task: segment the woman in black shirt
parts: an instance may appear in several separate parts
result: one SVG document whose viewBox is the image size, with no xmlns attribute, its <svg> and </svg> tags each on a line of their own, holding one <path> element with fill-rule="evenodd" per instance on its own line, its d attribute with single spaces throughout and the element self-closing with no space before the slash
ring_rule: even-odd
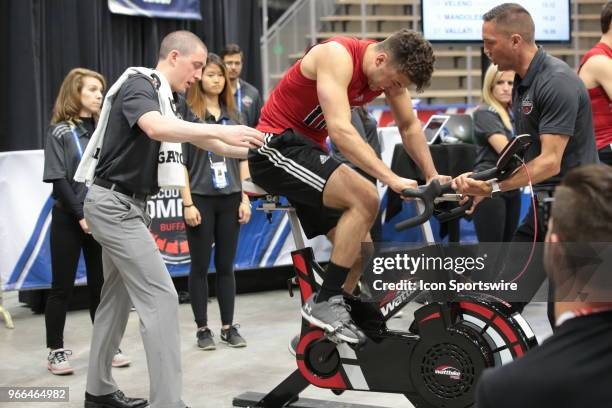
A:
<svg viewBox="0 0 612 408">
<path fill-rule="evenodd" d="M 191 144 L 183 144 L 184 161 L 186 166 L 187 186 L 181 192 L 191 258 L 191 268 L 189 278 L 190 299 L 197 327 L 197 342 L 200 349 L 211 350 L 216 348 L 207 318 L 208 288 L 207 274 L 214 243 L 215 253 L 216 293 L 219 303 L 222 327 L 220 334 L 221 341 L 232 347 L 245 347 L 246 342 L 238 332 L 238 325 L 233 324 L 235 297 L 234 260 L 237 247 L 240 225 L 250 221 L 251 208 L 248 196 L 242 193 L 241 181 L 249 175 L 246 161 L 224 157 L 198 148 Z M 187 95 L 188 104 L 196 115 L 208 123 L 234 125 L 241 123 L 240 115 L 235 105 L 225 64 L 217 55 L 210 53 L 203 71 L 202 79 L 190 88 Z"/>
<path fill-rule="evenodd" d="M 482 97 L 483 102 L 473 114 L 475 140 L 478 146 L 477 156 L 474 167 L 474 173 L 494 167 L 501 151 L 514 136 L 514 127 L 510 108 L 515 71 L 498 71 L 497 66 L 492 64 L 487 70 L 483 84 Z M 480 242 L 510 242 L 518 224 L 521 206 L 520 189 L 504 192 L 493 198 L 486 198 L 476 206 L 473 217 L 477 236 Z M 497 271 L 500 266 L 497 260 L 491 271 Z"/>
<path fill-rule="evenodd" d="M 89 291 L 89 309 L 92 322 L 99 302 L 103 280 L 101 248 L 91 235 L 83 213 L 83 202 L 87 189 L 85 185 L 74 181 L 74 175 L 87 145 L 95 129 L 95 122 L 101 109 L 102 95 L 106 85 L 104 77 L 97 72 L 82 68 L 75 68 L 68 73 L 61 86 L 55 104 L 53 114 L 47 133 L 44 157 L 45 159 L 43 181 L 53 183 L 53 196 L 56 200 L 52 212 L 50 231 L 50 245 L 52 269 L 52 287 L 46 304 L 45 313 L 48 354 L 48 370 L 55 375 L 72 374 L 73 370 L 67 358 L 72 352 L 64 349 L 63 335 L 68 304 L 72 293 L 81 250 L 83 251 L 87 274 L 87 284 Z M 113 367 L 126 366 L 131 363 L 119 350 L 113 360 Z"/>
</svg>

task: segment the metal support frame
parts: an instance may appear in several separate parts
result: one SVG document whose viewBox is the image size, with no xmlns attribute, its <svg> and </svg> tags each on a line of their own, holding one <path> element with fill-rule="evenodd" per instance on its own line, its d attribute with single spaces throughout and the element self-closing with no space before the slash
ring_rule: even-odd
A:
<svg viewBox="0 0 612 408">
<path fill-rule="evenodd" d="M 269 34 L 268 21 L 268 4 L 267 0 L 262 0 L 262 38 L 261 42 L 262 44 L 261 48 L 262 54 L 262 67 L 263 89 L 263 96 L 266 100 L 270 91 L 269 64 L 268 39 Z"/>
<path fill-rule="evenodd" d="M 310 45 L 313 46 L 317 44 L 317 37 L 316 39 L 317 30 L 316 23 L 317 25 L 316 7 L 315 0 L 308 0 L 310 1 L 309 6 L 309 18 L 310 40 Z"/>
<path fill-rule="evenodd" d="M 361 35 L 362 39 L 366 39 L 367 28 L 366 25 L 366 17 L 367 13 L 366 6 L 366 0 L 361 0 L 360 8 L 361 20 Z"/>
<path fill-rule="evenodd" d="M 579 11 L 579 5 L 577 1 L 572 1 L 572 6 L 573 10 L 570 11 L 570 15 L 574 15 L 575 17 L 573 21 L 573 39 L 571 38 L 569 39 L 573 41 L 574 55 L 573 54 L 574 61 L 574 66 L 577 70 L 580 60 L 580 56 L 579 52 L 580 50 L 579 43 L 579 39 L 577 35 L 580 27 L 579 24 L 579 17 L 578 19 Z"/>
<path fill-rule="evenodd" d="M 466 49 L 467 56 L 466 61 L 467 78 L 467 82 L 466 86 L 468 90 L 467 98 L 467 102 L 470 106 L 473 102 L 472 92 L 473 86 L 473 81 L 472 70 L 473 66 L 472 51 L 472 46 L 467 46 Z"/>
</svg>

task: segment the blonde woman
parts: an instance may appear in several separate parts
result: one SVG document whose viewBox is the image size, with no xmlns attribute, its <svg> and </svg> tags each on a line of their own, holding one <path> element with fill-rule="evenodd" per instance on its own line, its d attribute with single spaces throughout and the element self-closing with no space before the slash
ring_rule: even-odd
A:
<svg viewBox="0 0 612 408">
<path fill-rule="evenodd" d="M 53 184 L 53 195 L 55 202 L 52 212 L 50 231 L 50 243 L 52 275 L 52 285 L 45 309 L 46 339 L 48 349 L 47 368 L 53 374 L 60 375 L 73 374 L 73 369 L 68 360 L 71 351 L 65 349 L 63 336 L 67 307 L 72 293 L 81 250 L 83 251 L 87 274 L 87 285 L 89 292 L 89 309 L 92 322 L 99 302 L 103 280 L 101 247 L 92 237 L 83 213 L 83 202 L 87 190 L 85 185 L 74 181 L 74 175 L 88 142 L 94 131 L 97 118 L 101 108 L 102 97 L 106 84 L 104 77 L 95 71 L 82 68 L 75 68 L 68 73 L 61 86 L 54 107 L 53 114 L 46 138 L 43 181 Z M 130 365 L 130 360 L 118 351 L 113 360 L 113 366 L 120 367 Z"/>
<path fill-rule="evenodd" d="M 196 335 L 198 347 L 204 350 L 212 350 L 216 348 L 212 332 L 208 326 L 208 286 L 207 275 L 214 242 L 215 248 L 216 293 L 221 314 L 220 340 L 231 347 L 244 347 L 247 343 L 238 332 L 238 326 L 233 324 L 235 296 L 234 261 L 238 240 L 240 225 L 249 222 L 251 215 L 251 207 L 248 197 L 242 193 L 241 180 L 248 176 L 247 162 L 225 157 L 198 148 L 190 144 L 183 144 L 184 159 L 187 173 L 188 186 L 181 191 L 191 259 L 189 282 L 190 300 L 197 327 Z M 194 114 L 207 123 L 232 126 L 240 124 L 241 119 L 232 94 L 227 69 L 220 57 L 210 53 L 201 80 L 189 88 L 186 101 Z"/>
<path fill-rule="evenodd" d="M 481 171 L 494 167 L 500 152 L 514 136 L 514 128 L 510 106 L 512 99 L 512 93 L 515 71 L 499 71 L 497 66 L 492 64 L 486 72 L 483 85 L 482 96 L 482 103 L 473 114 L 475 140 L 478 146 L 478 152 L 474 167 L 475 172 Z M 520 199 L 520 190 L 505 192 L 494 198 L 488 198 L 482 201 L 476 208 L 474 212 L 474 222 L 477 235 L 480 242 L 507 242 L 511 240 L 518 224 L 521 204 Z"/>
</svg>

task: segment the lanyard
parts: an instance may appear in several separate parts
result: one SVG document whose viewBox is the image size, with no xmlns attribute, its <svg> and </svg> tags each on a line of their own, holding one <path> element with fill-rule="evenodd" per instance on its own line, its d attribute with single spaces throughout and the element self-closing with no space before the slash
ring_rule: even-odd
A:
<svg viewBox="0 0 612 408">
<path fill-rule="evenodd" d="M 210 151 L 208 151 L 208 158 L 211 165 L 212 167 L 213 163 L 213 159 L 212 161 L 213 153 Z M 222 119 L 221 123 L 222 125 L 226 125 L 227 124 L 227 120 L 226 119 Z M 225 156 L 220 156 L 223 158 L 223 162 L 226 163 L 226 159 Z"/>
<path fill-rule="evenodd" d="M 236 95 L 235 93 L 236 98 L 236 102 L 237 108 L 240 113 L 242 113 L 242 108 L 241 99 L 242 101 L 241 94 L 241 88 L 238 82 L 237 86 Z"/>
<path fill-rule="evenodd" d="M 78 137 L 74 128 L 71 128 L 71 132 L 76 145 L 78 154 L 79 156 L 79 160 L 81 160 L 83 155 L 82 147 L 81 146 Z"/>
<path fill-rule="evenodd" d="M 584 308 L 563 312 L 556 321 L 556 325 L 557 327 L 561 325 L 567 321 L 572 319 L 576 317 L 581 317 L 603 312 L 612 311 L 612 307 L 607 307 L 595 308 L 588 307 Z"/>
<path fill-rule="evenodd" d="M 209 151 L 208 152 L 208 158 L 211 165 L 212 167 L 213 163 L 218 163 L 217 161 L 213 162 L 212 157 L 213 157 L 213 153 Z M 226 163 L 226 159 L 225 156 L 221 156 L 223 160 L 223 163 Z"/>
</svg>

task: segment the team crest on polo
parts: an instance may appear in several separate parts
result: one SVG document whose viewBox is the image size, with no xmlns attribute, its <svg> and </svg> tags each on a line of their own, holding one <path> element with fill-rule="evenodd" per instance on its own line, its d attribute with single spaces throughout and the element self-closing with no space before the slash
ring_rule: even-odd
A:
<svg viewBox="0 0 612 408">
<path fill-rule="evenodd" d="M 521 103 L 521 109 L 523 114 L 528 115 L 532 112 L 533 106 L 533 102 L 530 98 L 529 96 L 525 96 Z"/>
<path fill-rule="evenodd" d="M 147 211 L 151 218 L 150 231 L 166 264 L 184 264 L 190 262 L 190 256 L 183 216 L 183 210 L 182 201 L 179 191 L 175 189 L 169 190 L 162 190 L 156 195 L 151 197 L 147 204 Z"/>
</svg>

